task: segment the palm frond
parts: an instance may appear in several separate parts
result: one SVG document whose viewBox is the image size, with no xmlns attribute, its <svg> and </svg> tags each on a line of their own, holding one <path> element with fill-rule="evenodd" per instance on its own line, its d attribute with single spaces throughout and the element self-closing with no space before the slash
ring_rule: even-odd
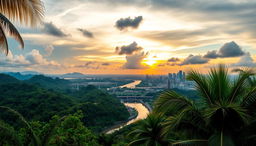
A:
<svg viewBox="0 0 256 146">
<path fill-rule="evenodd" d="M 211 93 L 210 87 L 208 82 L 208 78 L 205 76 L 194 70 L 193 70 L 189 72 L 187 76 L 187 79 L 195 82 L 196 84 L 196 88 L 198 92 L 199 90 L 199 94 L 200 93 L 202 98 L 206 100 L 205 101 L 209 104 L 212 104 L 213 103 Z"/>
<path fill-rule="evenodd" d="M 31 126 L 30 125 L 20 113 L 8 107 L 2 106 L 0 106 L 0 110 L 1 109 L 8 111 L 13 114 L 17 116 L 24 124 L 28 129 L 29 130 L 32 137 L 33 141 L 36 146 L 39 146 L 40 145 L 40 141 L 39 139 L 35 134 Z"/>
<path fill-rule="evenodd" d="M 0 25 L 0 50 L 6 54 L 7 55 L 8 55 L 9 49 L 8 48 L 8 44 L 5 32 L 4 33 L 4 29 L 2 25 Z"/>
<path fill-rule="evenodd" d="M 248 86 L 248 81 L 250 81 L 250 77 L 255 74 L 254 70 L 252 69 L 249 69 L 245 70 L 241 72 L 240 73 L 238 79 L 234 81 L 234 85 L 232 86 L 231 93 L 230 98 L 229 96 L 230 102 L 233 102 L 235 100 L 239 100 L 236 98 L 238 98 L 245 94 L 247 90 Z"/>
<path fill-rule="evenodd" d="M 140 121 L 137 126 L 136 129 L 129 133 L 128 136 L 133 137 L 133 141 L 129 144 L 131 145 L 138 144 L 142 144 L 146 145 L 146 143 L 153 143 L 164 144 L 168 143 L 167 136 L 164 132 L 163 134 L 164 127 L 163 124 L 165 120 L 165 118 L 163 115 L 159 114 L 152 113 L 148 115 L 149 116 L 145 119 Z"/>
<path fill-rule="evenodd" d="M 191 101 L 187 98 L 173 91 L 166 91 L 162 93 L 155 102 L 154 104 L 154 108 L 155 112 L 162 113 L 164 113 L 168 115 L 172 115 L 177 113 L 181 111 L 187 107 L 192 106 L 192 101 Z"/>
<path fill-rule="evenodd" d="M 218 132 L 217 132 L 210 137 L 208 141 L 210 143 L 208 143 L 209 145 L 224 146 L 235 146 L 235 141 L 231 135 L 231 134 L 228 133 L 222 130 Z"/>
<path fill-rule="evenodd" d="M 205 117 L 207 125 L 213 129 L 217 130 L 221 130 L 223 129 L 226 131 L 233 132 L 242 127 L 248 123 L 249 117 L 245 109 L 238 104 L 229 104 L 229 105 L 225 107 L 219 106 L 215 106 L 207 108 L 204 113 L 205 113 Z"/>
<path fill-rule="evenodd" d="M 0 0 L 0 13 L 1 13 L 6 16 L 11 20 L 13 21 L 17 21 L 23 24 L 31 26 L 35 26 L 42 22 L 43 17 L 44 13 L 44 9 L 43 4 L 41 0 Z"/>
<path fill-rule="evenodd" d="M 144 144 L 148 139 L 149 138 L 139 138 L 141 139 L 137 139 L 129 143 L 127 146 L 136 146 Z"/>
<path fill-rule="evenodd" d="M 252 111 L 252 113 L 255 113 L 256 109 L 255 111 L 256 99 L 256 87 L 252 88 L 254 89 L 250 89 L 252 90 L 247 93 L 247 94 L 242 100 L 241 106 L 249 110 L 250 111 Z"/>
<path fill-rule="evenodd" d="M 167 118 L 165 124 L 164 122 L 164 127 L 166 127 L 164 133 L 171 134 L 169 133 L 176 132 L 181 132 L 185 135 L 191 138 L 193 137 L 196 138 L 200 137 L 200 138 L 204 137 L 203 138 L 208 136 L 208 130 L 209 130 L 206 126 L 206 122 L 203 116 L 200 111 L 193 106 L 185 109 L 177 115 L 171 116 Z"/>
<path fill-rule="evenodd" d="M 172 143 L 172 146 L 208 146 L 208 140 L 202 139 L 190 139 L 192 140 L 187 140 L 179 141 Z"/>
<path fill-rule="evenodd" d="M 227 95 L 228 96 L 230 92 L 229 93 L 230 87 L 230 80 L 228 76 L 228 72 L 227 68 L 223 65 L 220 65 L 216 68 L 212 68 L 209 73 L 209 85 L 211 88 L 211 96 L 213 103 L 222 104 L 227 102 L 225 101 L 228 101 Z"/>
<path fill-rule="evenodd" d="M 4 30 L 6 32 L 12 37 L 19 42 L 22 48 L 24 48 L 24 44 L 23 40 L 18 31 L 15 27 L 5 16 L 0 13 L 0 23 L 2 26 L 2 27 Z"/>
</svg>

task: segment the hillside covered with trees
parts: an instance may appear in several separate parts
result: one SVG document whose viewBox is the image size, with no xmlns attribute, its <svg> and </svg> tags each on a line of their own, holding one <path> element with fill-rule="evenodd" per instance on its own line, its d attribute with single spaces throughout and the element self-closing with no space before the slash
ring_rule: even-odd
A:
<svg viewBox="0 0 256 146">
<path fill-rule="evenodd" d="M 82 121 L 84 125 L 96 132 L 100 132 L 107 127 L 112 125 L 116 122 L 126 120 L 129 116 L 128 112 L 124 105 L 120 103 L 118 99 L 102 91 L 93 86 L 90 86 L 82 88 L 78 91 L 75 91 L 69 94 L 65 94 L 49 89 L 45 89 L 35 84 L 34 85 L 35 81 L 32 77 L 30 81 L 20 81 L 10 76 L 6 75 L 0 75 L 0 79 L 3 78 L 8 79 L 9 83 L 4 81 L 0 83 L 0 105 L 9 107 L 17 111 L 23 115 L 27 120 L 32 121 L 36 121 L 47 122 L 55 115 L 62 116 L 77 113 L 75 112 L 81 111 L 83 116 Z M 43 85 L 47 83 L 52 82 L 51 86 L 56 86 L 69 81 L 58 79 L 54 79 L 47 77 L 40 76 L 36 76 L 37 80 L 37 84 Z M 12 123 L 15 123 L 9 113 L 1 112 L 0 115 L 2 118 L 0 119 L 5 119 Z"/>
</svg>

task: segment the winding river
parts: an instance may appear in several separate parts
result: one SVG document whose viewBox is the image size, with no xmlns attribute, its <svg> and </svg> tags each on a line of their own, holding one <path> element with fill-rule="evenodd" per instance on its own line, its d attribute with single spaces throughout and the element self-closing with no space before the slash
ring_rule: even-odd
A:
<svg viewBox="0 0 256 146">
<path fill-rule="evenodd" d="M 143 104 L 139 103 L 125 103 L 124 102 L 125 106 L 133 108 L 138 112 L 138 114 L 136 118 L 129 121 L 117 127 L 106 132 L 108 134 L 112 133 L 117 130 L 121 129 L 123 127 L 133 123 L 141 119 L 145 119 L 149 113 L 149 111 Z M 141 80 L 136 80 L 133 82 L 119 87 L 122 88 L 136 88 L 136 84 L 137 85 L 141 83 Z"/>
<path fill-rule="evenodd" d="M 125 123 L 120 125 L 117 127 L 106 132 L 108 134 L 110 134 L 124 127 L 125 126 L 126 126 L 135 122 L 142 119 L 145 119 L 149 113 L 149 111 L 143 104 L 139 103 L 124 103 L 126 107 L 127 106 L 133 108 L 138 112 L 138 114 L 136 118 L 129 121 Z"/>
<path fill-rule="evenodd" d="M 135 86 L 138 85 L 143 81 L 139 80 L 135 80 L 134 82 L 130 83 L 120 86 L 118 87 L 123 88 L 129 88 L 133 89 L 137 87 Z"/>
</svg>

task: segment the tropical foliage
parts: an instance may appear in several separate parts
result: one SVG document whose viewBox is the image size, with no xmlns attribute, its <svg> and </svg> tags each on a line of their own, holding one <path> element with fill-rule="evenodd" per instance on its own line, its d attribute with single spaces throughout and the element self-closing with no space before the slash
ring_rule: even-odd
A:
<svg viewBox="0 0 256 146">
<path fill-rule="evenodd" d="M 28 121 L 35 121 L 48 122 L 52 116 L 57 115 L 61 116 L 73 114 L 77 112 L 77 111 L 81 111 L 85 116 L 82 117 L 81 120 L 89 129 L 95 132 L 100 132 L 109 127 L 115 124 L 115 122 L 127 120 L 129 116 L 128 112 L 124 105 L 116 98 L 100 90 L 93 86 L 89 86 L 81 89 L 79 91 L 75 90 L 68 94 L 63 91 L 62 93 L 55 91 L 51 89 L 45 89 L 37 85 L 33 85 L 35 80 L 21 81 L 15 80 L 14 78 L 7 75 L 0 74 L 0 105 L 9 107 L 17 111 L 23 115 Z M 10 113 L 6 112 L 0 112 L 0 119 L 5 119 L 8 123 L 12 124 L 16 127 L 20 125 L 16 120 Z M 67 82 L 69 81 L 57 79 L 53 80 L 48 77 L 43 77 L 51 86 L 56 85 Z M 41 85 L 46 82 L 39 82 L 42 80 L 37 80 L 36 84 L 37 83 Z M 5 78 L 11 82 L 5 82 Z"/>
<path fill-rule="evenodd" d="M 195 82 L 195 86 L 198 93 L 198 100 L 192 100 L 173 91 L 166 91 L 159 96 L 154 105 L 154 114 L 163 114 L 166 119 L 162 122 L 160 117 L 152 119 L 152 115 L 141 123 L 138 129 L 133 131 L 133 133 L 138 133 L 132 143 L 141 142 L 143 141 L 143 145 L 158 145 L 158 139 L 148 137 L 148 135 L 152 136 L 157 134 L 159 139 L 162 135 L 166 135 L 170 145 L 208 145 L 231 146 L 252 145 L 256 145 L 256 120 L 255 116 L 256 112 L 256 87 L 253 83 L 255 72 L 251 69 L 247 69 L 240 71 L 238 76 L 234 78 L 228 75 L 228 69 L 223 65 L 221 65 L 217 68 L 212 68 L 207 76 L 193 70 L 188 73 L 187 79 Z M 154 126 L 157 124 L 149 124 L 151 119 L 160 126 Z M 158 133 L 152 129 L 158 127 Z M 175 138 L 171 136 L 174 135 L 179 136 Z"/>
<path fill-rule="evenodd" d="M 77 146 L 81 145 L 86 146 L 92 145 L 96 146 L 98 145 L 96 136 L 88 129 L 86 128 L 80 120 L 82 114 L 76 114 L 65 117 L 54 116 L 48 123 L 38 122 L 40 121 L 34 122 L 30 122 L 26 121 L 22 115 L 16 111 L 7 107 L 1 106 L 0 105 L 0 109 L 8 111 L 17 116 L 17 122 L 19 118 L 19 120 L 24 126 L 24 128 L 21 128 L 17 131 L 12 127 L 5 123 L 1 122 L 0 125 L 0 144 L 7 146 L 27 146 L 31 145 L 36 146 L 44 146 L 51 145 L 55 146 L 60 145 L 64 146 L 77 145 Z"/>
<path fill-rule="evenodd" d="M 7 55 L 9 51 L 8 43 L 6 34 L 8 34 L 19 42 L 22 48 L 24 48 L 24 44 L 23 40 L 18 31 L 15 27 L 11 22 L 11 21 L 15 21 L 21 23 L 19 24 L 24 24 L 30 26 L 35 26 L 43 22 L 42 21 L 42 20 L 44 12 L 43 4 L 42 4 L 41 0 L 0 0 L 0 49 Z"/>
</svg>

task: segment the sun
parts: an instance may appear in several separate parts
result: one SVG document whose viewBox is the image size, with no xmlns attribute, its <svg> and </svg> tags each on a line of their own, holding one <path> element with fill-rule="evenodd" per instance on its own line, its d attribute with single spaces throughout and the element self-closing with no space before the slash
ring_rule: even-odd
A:
<svg viewBox="0 0 256 146">
<path fill-rule="evenodd" d="M 156 62 L 156 60 L 146 60 L 144 63 L 150 66 L 153 66 Z"/>
</svg>

